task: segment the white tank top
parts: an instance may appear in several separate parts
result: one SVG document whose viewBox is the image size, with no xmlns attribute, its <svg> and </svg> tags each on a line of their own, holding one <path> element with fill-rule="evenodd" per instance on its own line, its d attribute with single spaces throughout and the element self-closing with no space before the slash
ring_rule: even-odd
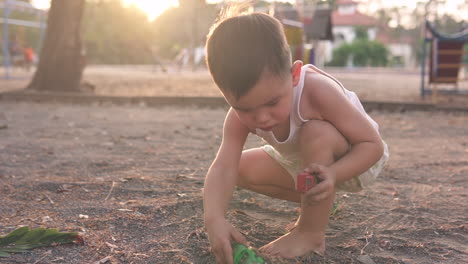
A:
<svg viewBox="0 0 468 264">
<path fill-rule="evenodd" d="M 303 66 L 301 70 L 300 80 L 297 85 L 293 87 L 293 100 L 290 118 L 290 131 L 287 139 L 283 141 L 278 141 L 272 131 L 264 131 L 260 129 L 256 129 L 256 135 L 260 137 L 265 141 L 272 146 L 286 158 L 290 157 L 291 159 L 298 156 L 300 149 L 298 145 L 298 133 L 299 129 L 307 120 L 302 117 L 299 111 L 299 105 L 302 94 L 306 72 L 309 68 L 315 72 L 330 78 L 340 86 L 348 99 L 356 108 L 368 118 L 377 131 L 379 130 L 379 126 L 365 111 L 359 99 L 355 93 L 346 89 L 339 81 L 329 74 L 319 69 L 313 65 L 309 64 Z"/>
</svg>

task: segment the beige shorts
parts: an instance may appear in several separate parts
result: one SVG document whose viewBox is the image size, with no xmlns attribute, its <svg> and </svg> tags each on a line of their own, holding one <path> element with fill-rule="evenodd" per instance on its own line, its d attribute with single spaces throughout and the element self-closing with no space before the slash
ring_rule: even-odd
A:
<svg viewBox="0 0 468 264">
<path fill-rule="evenodd" d="M 364 173 L 345 182 L 337 186 L 337 190 L 351 192 L 357 192 L 373 184 L 383 169 L 385 165 L 389 158 L 389 152 L 387 144 L 383 140 L 384 148 L 384 152 L 380 160 L 376 163 Z M 270 145 L 265 145 L 260 147 L 270 156 L 276 161 L 285 169 L 286 169 L 293 179 L 296 185 L 297 175 L 303 171 L 301 163 L 300 157 L 291 158 L 287 158 L 283 156 L 275 149 Z"/>
</svg>

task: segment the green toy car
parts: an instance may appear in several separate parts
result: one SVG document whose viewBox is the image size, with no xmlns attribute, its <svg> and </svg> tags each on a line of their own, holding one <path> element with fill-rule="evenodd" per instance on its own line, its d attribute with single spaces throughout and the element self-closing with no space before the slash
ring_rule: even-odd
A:
<svg viewBox="0 0 468 264">
<path fill-rule="evenodd" d="M 252 249 L 245 246 L 241 244 L 236 244 L 234 247 L 233 256 L 234 264 L 263 264 L 265 263 L 263 259 L 263 258 L 260 257 L 256 255 L 256 254 Z"/>
</svg>

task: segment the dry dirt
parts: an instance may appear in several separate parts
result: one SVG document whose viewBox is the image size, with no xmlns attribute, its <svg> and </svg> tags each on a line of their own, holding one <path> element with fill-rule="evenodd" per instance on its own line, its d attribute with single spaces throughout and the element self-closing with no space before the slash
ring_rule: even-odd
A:
<svg viewBox="0 0 468 264">
<path fill-rule="evenodd" d="M 75 105 L 0 101 L 0 236 L 22 225 L 57 228 L 63 231 L 77 231 L 83 236 L 85 244 L 41 248 L 6 259 L 0 259 L 0 263 L 91 263 L 108 258 L 106 263 L 214 263 L 203 228 L 201 191 L 205 173 L 215 154 L 220 141 L 224 109 L 186 108 L 149 108 L 141 106 Z M 372 263 L 369 259 L 377 263 L 464 263 L 468 256 L 467 206 L 468 168 L 468 113 L 426 112 L 371 112 L 372 116 L 380 123 L 382 135 L 390 146 L 391 158 L 387 168 L 373 188 L 359 193 L 340 193 L 337 197 L 338 209 L 331 219 L 327 235 L 328 247 L 325 257 L 314 256 L 290 261 L 267 259 L 269 263 Z M 98 95 L 140 96 L 220 96 L 205 71 L 162 74 L 147 66 L 89 66 L 83 78 L 94 84 Z M 228 217 L 247 237 L 256 248 L 285 233 L 284 226 L 297 217 L 297 205 L 238 189 L 235 194 Z M 418 71 L 356 70 L 329 69 L 350 89 L 355 91 L 365 100 L 420 102 Z M 0 80 L 0 92 L 21 89 L 28 84 L 27 78 L 7 81 Z M 467 106 L 467 97 L 449 97 L 446 102 Z M 247 147 L 259 146 L 259 140 L 251 136 Z M 16 70 L 15 77 L 31 77 Z M 468 88 L 464 80 L 462 87 Z"/>
<path fill-rule="evenodd" d="M 0 101 L 0 210 L 0 234 L 6 234 L 21 225 L 56 228 L 62 231 L 79 231 L 84 239 L 85 245 L 65 245 L 36 249 L 29 253 L 16 254 L 7 259 L 0 259 L 0 263 L 93 263 L 108 257 L 108 263 L 214 263 L 203 228 L 201 192 L 204 176 L 220 142 L 224 109 L 184 108 L 150 108 L 135 106 L 43 104 Z M 331 219 L 327 234 L 328 247 L 324 257 L 315 256 L 287 261 L 266 258 L 268 263 L 372 263 L 369 259 L 377 263 L 465 263 L 468 258 L 468 208 L 467 204 L 468 150 L 468 113 L 412 112 L 397 113 L 383 112 L 370 112 L 376 121 L 380 123 L 382 135 L 390 146 L 391 156 L 388 166 L 373 188 L 357 193 L 340 193 L 337 197 L 338 209 Z M 257 248 L 285 233 L 284 226 L 297 217 L 297 205 L 263 196 L 244 190 L 237 190 L 227 216 Z M 257 146 L 260 140 L 252 136 L 247 147 Z"/>
</svg>

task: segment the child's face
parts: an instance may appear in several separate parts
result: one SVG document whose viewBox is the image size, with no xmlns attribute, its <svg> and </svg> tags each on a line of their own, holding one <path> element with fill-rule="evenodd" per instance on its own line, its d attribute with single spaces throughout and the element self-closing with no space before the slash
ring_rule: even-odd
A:
<svg viewBox="0 0 468 264">
<path fill-rule="evenodd" d="M 266 131 L 270 131 L 275 127 L 285 122 L 289 122 L 289 117 L 291 109 L 293 86 L 292 76 L 282 77 L 267 73 L 264 73 L 261 78 L 253 88 L 248 93 L 237 100 L 235 97 L 228 94 L 225 94 L 226 99 L 233 108 L 243 123 L 252 130 L 254 130 L 258 128 Z"/>
</svg>

